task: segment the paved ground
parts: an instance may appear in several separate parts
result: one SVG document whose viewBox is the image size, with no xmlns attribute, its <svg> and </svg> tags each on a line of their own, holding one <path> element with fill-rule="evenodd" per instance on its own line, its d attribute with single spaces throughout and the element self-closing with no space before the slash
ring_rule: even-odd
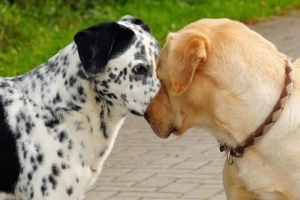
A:
<svg viewBox="0 0 300 200">
<path fill-rule="evenodd" d="M 225 200 L 225 194 L 222 185 L 222 177 L 221 172 L 225 156 L 219 152 L 218 144 L 212 136 L 205 132 L 199 130 L 195 131 L 190 131 L 181 137 L 172 136 L 164 140 L 159 138 L 153 134 L 148 124 L 141 118 L 129 116 L 118 137 L 112 153 L 108 159 L 101 175 L 95 186 L 87 195 L 86 200 L 173 200 L 177 199 L 184 200 Z M 260 33 L 269 40 L 277 45 L 278 49 L 294 58 L 300 57 L 300 11 L 294 13 L 288 17 L 278 17 L 273 20 L 255 25 L 250 27 Z"/>
</svg>

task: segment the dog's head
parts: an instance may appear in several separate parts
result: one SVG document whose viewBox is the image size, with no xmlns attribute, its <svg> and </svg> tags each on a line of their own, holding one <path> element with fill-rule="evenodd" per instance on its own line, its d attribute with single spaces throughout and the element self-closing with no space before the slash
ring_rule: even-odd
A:
<svg viewBox="0 0 300 200">
<path fill-rule="evenodd" d="M 160 48 L 158 43 L 152 35 L 149 26 L 145 24 L 139 19 L 128 15 L 123 17 L 117 22 L 106 22 L 98 24 L 79 32 L 75 35 L 74 40 L 78 48 L 78 53 L 84 69 L 87 75 L 94 80 L 95 86 L 95 90 L 101 97 L 110 101 L 120 101 L 131 113 L 142 116 L 151 99 L 159 89 L 159 82 L 156 75 L 156 63 Z"/>
<path fill-rule="evenodd" d="M 161 82 L 161 88 L 146 110 L 145 117 L 158 137 L 166 138 L 172 133 L 180 135 L 190 128 L 195 127 L 206 127 L 216 132 L 231 134 L 236 134 L 236 138 L 240 139 L 243 134 L 252 132 L 260 125 L 271 110 L 283 87 L 284 76 L 285 56 L 277 51 L 275 46 L 241 23 L 225 19 L 204 19 L 188 25 L 176 33 L 169 34 L 160 54 L 157 69 L 157 75 Z M 281 78 L 276 80 L 276 76 Z"/>
</svg>

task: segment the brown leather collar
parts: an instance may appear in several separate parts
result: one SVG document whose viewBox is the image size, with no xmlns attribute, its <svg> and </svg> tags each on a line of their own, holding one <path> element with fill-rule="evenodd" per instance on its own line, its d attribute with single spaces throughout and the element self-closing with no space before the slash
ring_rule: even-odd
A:
<svg viewBox="0 0 300 200">
<path fill-rule="evenodd" d="M 260 137 L 264 135 L 276 121 L 279 117 L 283 109 L 285 104 L 289 97 L 293 89 L 293 84 L 295 77 L 294 71 L 293 70 L 291 61 L 287 60 L 285 69 L 286 73 L 285 82 L 285 86 L 281 94 L 279 99 L 275 105 L 272 111 L 262 124 L 243 142 L 240 144 L 236 146 L 231 146 L 224 143 L 220 144 L 220 150 L 221 152 L 226 151 L 228 151 L 227 157 L 229 165 L 233 164 L 235 156 L 236 157 L 242 157 L 246 148 L 254 144 L 255 140 Z"/>
</svg>

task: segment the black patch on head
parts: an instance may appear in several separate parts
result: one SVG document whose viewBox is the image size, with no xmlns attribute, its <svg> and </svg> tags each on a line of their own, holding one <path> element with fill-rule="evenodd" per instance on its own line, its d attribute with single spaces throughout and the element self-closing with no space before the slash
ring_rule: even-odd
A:
<svg viewBox="0 0 300 200">
<path fill-rule="evenodd" d="M 150 27 L 146 24 L 140 19 L 136 18 L 132 16 L 127 15 L 127 16 L 122 17 L 121 20 L 122 21 L 127 21 L 139 26 L 145 31 L 149 33 L 151 33 L 151 31 Z"/>
<path fill-rule="evenodd" d="M 78 49 L 78 53 L 84 69 L 87 74 L 91 77 L 95 77 L 104 71 L 105 67 L 110 59 L 120 52 L 122 52 L 131 44 L 134 35 L 133 31 L 125 27 L 121 27 L 118 23 L 114 22 L 105 22 L 93 26 L 79 32 L 74 36 L 74 40 L 77 45 Z"/>
<path fill-rule="evenodd" d="M 6 122 L 6 116 L 2 102 L 1 98 L 0 101 L 0 154 L 0 192 L 13 193 L 14 193 L 15 187 L 19 176 L 20 170 L 20 164 L 17 153 L 16 140 Z"/>
</svg>

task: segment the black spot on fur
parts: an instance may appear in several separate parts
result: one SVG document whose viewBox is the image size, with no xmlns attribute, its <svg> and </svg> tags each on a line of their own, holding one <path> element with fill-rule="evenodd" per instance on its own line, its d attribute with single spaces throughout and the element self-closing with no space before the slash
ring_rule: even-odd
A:
<svg viewBox="0 0 300 200">
<path fill-rule="evenodd" d="M 22 143 L 21 149 L 23 154 L 23 158 L 26 159 L 27 155 L 27 151 L 24 143 Z"/>
<path fill-rule="evenodd" d="M 69 140 L 68 149 L 70 149 L 70 151 L 73 147 L 73 141 L 71 140 Z"/>
<path fill-rule="evenodd" d="M 67 167 L 65 163 L 62 163 L 61 165 L 62 169 L 66 169 Z"/>
<path fill-rule="evenodd" d="M 72 102 L 68 102 L 70 103 L 67 103 L 68 108 L 71 110 L 75 111 L 79 111 L 81 108 L 81 107 L 77 105 Z"/>
<path fill-rule="evenodd" d="M 101 150 L 99 154 L 99 157 L 101 157 L 105 154 L 106 150 L 106 149 L 102 150 Z"/>
<path fill-rule="evenodd" d="M 69 80 L 69 84 L 71 88 L 72 87 L 75 85 L 76 81 L 76 77 L 75 76 L 71 76 Z"/>
<path fill-rule="evenodd" d="M 35 163 L 33 166 L 33 170 L 36 171 L 38 167 L 37 166 Z"/>
<path fill-rule="evenodd" d="M 57 118 L 52 118 L 46 121 L 45 122 L 45 126 L 51 128 L 53 128 L 61 123 L 59 121 Z"/>
<path fill-rule="evenodd" d="M 32 173 L 28 173 L 27 176 L 28 180 L 32 180 Z"/>
<path fill-rule="evenodd" d="M 52 185 L 52 189 L 56 189 L 57 183 L 57 181 L 52 174 L 48 176 L 48 179 L 49 181 Z"/>
<path fill-rule="evenodd" d="M 101 102 L 101 99 L 98 95 L 97 97 L 96 95 L 95 100 L 97 103 Z"/>
<path fill-rule="evenodd" d="M 37 157 L 37 159 L 36 159 L 39 164 L 42 164 L 44 159 L 44 158 L 43 154 L 38 154 Z"/>
<path fill-rule="evenodd" d="M 124 73 L 123 71 L 120 71 L 117 77 L 114 81 L 116 83 L 120 82 L 120 80 Z"/>
<path fill-rule="evenodd" d="M 107 89 L 109 89 L 109 86 L 107 81 L 102 81 L 101 83 L 101 87 L 102 86 Z"/>
<path fill-rule="evenodd" d="M 75 121 L 74 124 L 76 131 L 80 131 L 84 129 L 82 125 L 82 122 L 78 121 Z"/>
<path fill-rule="evenodd" d="M 46 184 L 43 184 L 41 187 L 41 191 L 43 196 L 45 196 L 48 189 Z"/>
<path fill-rule="evenodd" d="M 69 196 L 71 196 L 73 193 L 73 187 L 72 186 L 68 188 L 67 187 L 66 191 Z"/>
<path fill-rule="evenodd" d="M 126 103 L 128 102 L 126 94 L 121 94 L 121 98 L 125 104 Z"/>
<path fill-rule="evenodd" d="M 34 197 L 34 192 L 32 190 L 30 193 L 30 199 L 33 199 Z"/>
<path fill-rule="evenodd" d="M 30 161 L 33 165 L 35 163 L 35 159 L 32 155 L 30 158 Z"/>
<path fill-rule="evenodd" d="M 25 123 L 25 128 L 26 126 L 25 130 L 26 128 L 26 133 L 29 134 L 30 134 L 31 131 L 34 126 L 35 126 L 32 122 L 28 121 Z"/>
<path fill-rule="evenodd" d="M 53 164 L 51 168 L 53 176 L 54 175 L 55 176 L 59 176 L 60 174 L 60 170 L 57 166 L 56 164 Z"/>
<path fill-rule="evenodd" d="M 84 90 L 82 86 L 79 86 L 77 89 L 79 95 L 85 95 L 84 92 Z"/>
<path fill-rule="evenodd" d="M 53 100 L 53 104 L 54 104 L 62 102 L 62 101 L 61 97 L 59 93 L 57 93 Z"/>
<path fill-rule="evenodd" d="M 62 158 L 64 157 L 64 155 L 62 149 L 59 149 L 57 152 L 58 156 Z"/>
<path fill-rule="evenodd" d="M 59 140 L 62 144 L 68 137 L 68 136 L 66 132 L 65 131 L 61 131 L 58 135 Z"/>
<path fill-rule="evenodd" d="M 6 82 L 1 82 L 0 84 L 0 88 L 3 88 L 11 86 Z"/>
<path fill-rule="evenodd" d="M 108 138 L 107 131 L 107 127 L 106 122 L 102 121 L 101 124 L 100 128 L 102 132 L 104 137 L 107 139 Z"/>
<path fill-rule="evenodd" d="M 142 52 L 138 52 L 134 54 L 134 59 L 137 60 L 146 60 L 145 55 L 145 54 L 140 53 Z"/>
<path fill-rule="evenodd" d="M 127 68 L 124 68 L 123 70 L 125 77 L 127 74 Z"/>
</svg>

